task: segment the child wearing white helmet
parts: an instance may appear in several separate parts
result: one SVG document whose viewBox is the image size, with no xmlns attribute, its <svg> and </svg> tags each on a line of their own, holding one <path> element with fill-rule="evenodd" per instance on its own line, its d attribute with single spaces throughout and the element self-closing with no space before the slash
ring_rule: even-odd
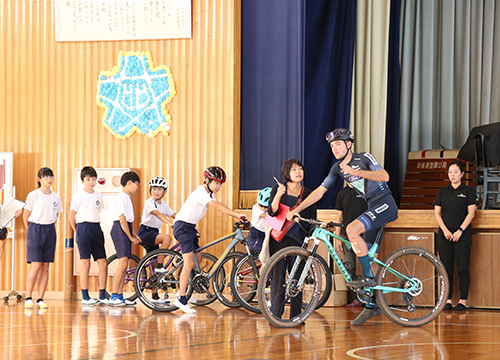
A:
<svg viewBox="0 0 500 360">
<path fill-rule="evenodd" d="M 149 190 L 151 197 L 145 202 L 140 227 L 138 231 L 138 235 L 142 241 L 141 245 L 145 248 L 148 253 L 159 248 L 164 249 L 169 249 L 172 239 L 170 235 L 160 233 L 160 229 L 163 223 L 172 226 L 173 222 L 168 218 L 175 219 L 175 212 L 162 200 L 168 189 L 168 182 L 162 177 L 158 176 L 151 179 L 149 183 Z M 160 273 L 166 271 L 163 267 L 162 261 L 162 257 L 159 257 L 158 262 L 156 266 L 155 273 Z M 153 294 L 153 300 L 155 300 L 155 294 Z"/>
<path fill-rule="evenodd" d="M 257 198 L 257 203 L 253 205 L 252 210 L 251 228 L 247 237 L 247 243 L 250 249 L 251 249 L 259 253 L 262 248 L 265 236 L 265 228 L 264 221 L 266 217 L 269 204 L 269 200 L 272 188 L 270 187 L 266 187 L 259 192 Z"/>
</svg>

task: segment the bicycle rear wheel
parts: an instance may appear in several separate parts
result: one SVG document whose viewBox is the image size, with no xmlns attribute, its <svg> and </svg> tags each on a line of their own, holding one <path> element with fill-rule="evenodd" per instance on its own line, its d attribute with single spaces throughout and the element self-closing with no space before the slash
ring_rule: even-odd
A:
<svg viewBox="0 0 500 360">
<path fill-rule="evenodd" d="M 269 323 L 275 326 L 287 328 L 302 324 L 310 315 L 315 309 L 321 290 L 321 276 L 322 270 L 317 260 L 306 250 L 300 247 L 287 247 L 275 253 L 264 267 L 258 285 L 258 296 L 259 306 L 262 313 Z M 306 280 L 303 286 L 299 288 L 298 283 L 301 276 L 305 276 Z M 310 257 L 312 261 L 306 274 L 304 267 Z M 295 274 L 291 273 L 293 270 L 292 265 L 298 265 Z M 277 277 L 284 277 L 284 284 L 282 285 Z M 271 291 L 268 291 L 271 284 Z"/>
<path fill-rule="evenodd" d="M 233 295 L 239 304 L 246 309 L 255 313 L 261 313 L 258 302 L 257 295 L 257 287 L 260 275 L 259 270 L 262 265 L 257 257 L 251 257 L 251 255 L 246 255 L 236 263 L 232 271 L 230 282 Z M 255 268 L 252 266 L 254 261 Z"/>
<path fill-rule="evenodd" d="M 128 262 L 128 267 L 125 276 L 125 280 L 123 290 L 123 295 L 125 299 L 132 301 L 136 299 L 137 295 L 135 291 L 133 281 L 136 268 L 140 260 L 140 258 L 134 254 L 132 254 Z M 117 254 L 113 254 L 107 258 L 108 266 L 108 273 L 105 296 L 108 300 L 111 297 L 112 287 L 116 270 L 118 267 L 118 261 Z"/>
<path fill-rule="evenodd" d="M 160 249 L 151 252 L 141 259 L 137 267 L 137 273 L 142 275 L 134 277 L 134 287 L 140 301 L 147 307 L 155 311 L 166 312 L 172 311 L 178 308 L 173 305 L 179 286 L 179 280 L 183 265 L 182 255 L 174 251 L 166 249 Z M 163 267 L 166 271 L 164 274 L 155 273 L 154 270 L 158 261 L 158 256 L 164 256 Z M 188 299 L 193 290 L 191 283 L 191 275 L 186 294 Z M 153 299 L 154 293 L 158 294 L 159 299 Z"/>
<path fill-rule="evenodd" d="M 418 288 L 410 293 L 376 291 L 377 304 L 387 318 L 399 325 L 409 327 L 422 326 L 434 320 L 441 312 L 445 305 L 449 289 L 449 282 L 445 268 L 436 255 L 422 248 L 414 247 L 404 247 L 393 252 L 384 259 L 384 263 L 392 269 L 397 271 L 418 283 Z M 402 289 L 410 287 L 408 281 L 391 273 L 390 269 L 381 266 L 377 273 L 377 284 Z"/>
</svg>

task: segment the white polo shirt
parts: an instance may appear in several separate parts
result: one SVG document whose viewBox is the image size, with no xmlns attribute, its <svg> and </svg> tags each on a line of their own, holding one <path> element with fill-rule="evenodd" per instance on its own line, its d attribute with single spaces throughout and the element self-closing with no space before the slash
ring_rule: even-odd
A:
<svg viewBox="0 0 500 360">
<path fill-rule="evenodd" d="M 160 204 L 157 203 L 153 197 L 147 199 L 144 206 L 142 215 L 141 224 L 150 227 L 160 229 L 162 224 L 162 222 L 157 216 L 152 213 L 155 209 L 164 215 L 170 217 L 174 214 L 174 211 L 167 205 L 165 201 L 161 200 Z"/>
<path fill-rule="evenodd" d="M 191 193 L 182 206 L 179 212 L 176 216 L 175 221 L 182 221 L 196 225 L 204 216 L 208 208 L 208 203 L 211 201 L 216 201 L 212 194 L 207 191 L 204 185 L 200 185 Z"/>
<path fill-rule="evenodd" d="M 73 195 L 72 200 L 70 205 L 70 209 L 76 211 L 76 222 L 79 223 L 87 222 L 96 223 L 100 223 L 100 211 L 104 209 L 104 205 L 102 196 L 100 192 L 94 190 L 93 193 L 89 193 L 82 189 Z"/>
<path fill-rule="evenodd" d="M 36 189 L 28 194 L 26 201 L 26 209 L 31 211 L 28 221 L 34 223 L 43 225 L 54 224 L 57 220 L 58 214 L 62 212 L 62 202 L 60 196 L 56 193 L 52 191 L 49 195 L 44 194 L 40 189 Z"/>
<path fill-rule="evenodd" d="M 121 191 L 116 197 L 113 208 L 112 213 L 112 218 L 113 222 L 115 221 L 119 221 L 119 216 L 124 215 L 127 222 L 133 222 L 135 218 L 132 202 L 130 196 L 125 193 L 126 192 Z"/>
</svg>

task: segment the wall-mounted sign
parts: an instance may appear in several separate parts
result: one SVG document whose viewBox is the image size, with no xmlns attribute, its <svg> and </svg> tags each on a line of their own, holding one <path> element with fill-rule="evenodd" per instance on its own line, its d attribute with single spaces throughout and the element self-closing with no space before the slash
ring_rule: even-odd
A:
<svg viewBox="0 0 500 360">
<path fill-rule="evenodd" d="M 169 135 L 171 118 L 167 110 L 167 105 L 176 94 L 175 86 L 172 74 L 168 66 L 153 67 L 150 51 L 144 52 L 120 52 L 118 56 L 118 65 L 109 71 L 102 71 L 99 76 L 98 83 L 98 89 L 96 99 L 98 106 L 106 110 L 103 116 L 102 123 L 113 135 L 121 139 L 126 139 L 136 131 L 152 138 L 158 134 Z"/>
<path fill-rule="evenodd" d="M 54 0 L 55 16 L 56 41 L 99 41 L 122 40 L 167 39 L 191 38 L 191 0 Z"/>
</svg>

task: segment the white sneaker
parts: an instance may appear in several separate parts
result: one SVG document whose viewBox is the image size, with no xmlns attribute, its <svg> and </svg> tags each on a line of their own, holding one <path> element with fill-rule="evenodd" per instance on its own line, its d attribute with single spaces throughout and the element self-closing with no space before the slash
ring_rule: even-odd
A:
<svg viewBox="0 0 500 360">
<path fill-rule="evenodd" d="M 35 306 L 33 306 L 33 302 L 30 298 L 29 300 L 25 300 L 25 308 L 30 309 L 31 309 Z"/>
<path fill-rule="evenodd" d="M 99 304 L 108 305 L 109 301 L 110 300 L 105 298 L 103 299 L 99 299 Z"/>
<path fill-rule="evenodd" d="M 198 300 L 192 296 L 188 299 L 188 302 L 193 304 L 194 305 L 198 304 Z M 180 299 L 180 290 L 178 290 L 176 294 L 176 298 Z"/>
<path fill-rule="evenodd" d="M 89 300 L 82 299 L 82 305 L 85 306 L 94 306 L 99 304 L 99 300 L 94 299 L 94 298 L 87 299 Z"/>
<path fill-rule="evenodd" d="M 175 306 L 183 311 L 184 313 L 188 314 L 192 314 L 196 313 L 196 310 L 191 308 L 188 304 L 185 305 L 181 303 L 179 299 L 176 299 L 174 303 L 174 307 Z"/>
<path fill-rule="evenodd" d="M 119 298 L 117 298 L 109 300 L 108 305 L 113 306 L 125 306 L 125 302 Z"/>
<path fill-rule="evenodd" d="M 168 270 L 163 267 L 159 268 L 155 268 L 154 273 L 157 274 L 167 274 L 168 272 Z"/>
<path fill-rule="evenodd" d="M 168 305 L 171 303 L 167 300 L 165 299 L 161 299 L 162 298 L 158 299 L 151 299 L 151 302 L 158 304 L 164 305 Z"/>
<path fill-rule="evenodd" d="M 127 299 L 125 299 L 124 302 L 125 305 L 128 306 L 134 306 L 138 303 L 135 301 L 131 301 Z"/>
<path fill-rule="evenodd" d="M 41 301 L 37 301 L 36 306 L 41 309 L 47 309 L 49 308 L 47 304 L 42 301 L 44 300 L 39 300 Z"/>
</svg>

